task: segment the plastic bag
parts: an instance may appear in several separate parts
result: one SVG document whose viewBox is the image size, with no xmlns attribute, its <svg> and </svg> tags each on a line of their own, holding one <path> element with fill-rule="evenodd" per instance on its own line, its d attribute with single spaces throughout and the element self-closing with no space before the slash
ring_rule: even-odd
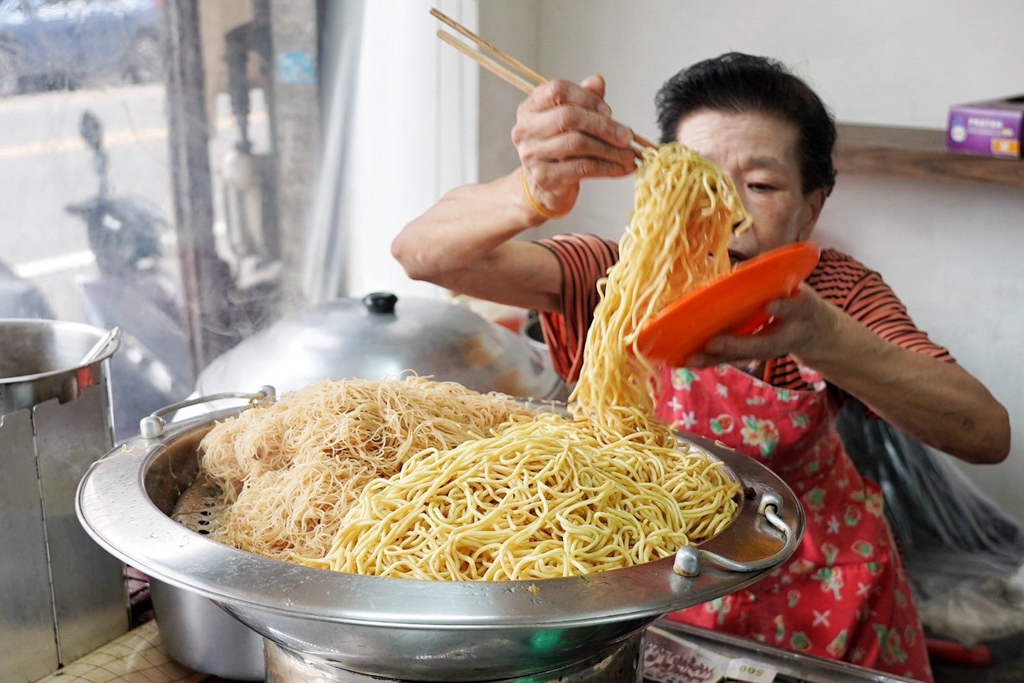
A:
<svg viewBox="0 0 1024 683">
<path fill-rule="evenodd" d="M 839 417 L 839 432 L 860 473 L 878 483 L 884 493 L 887 515 L 900 547 L 922 620 L 929 630 L 967 645 L 1003 637 L 1024 631 L 1024 528 L 988 498 L 944 454 L 935 452 L 881 419 L 866 418 L 861 404 L 851 400 Z"/>
</svg>

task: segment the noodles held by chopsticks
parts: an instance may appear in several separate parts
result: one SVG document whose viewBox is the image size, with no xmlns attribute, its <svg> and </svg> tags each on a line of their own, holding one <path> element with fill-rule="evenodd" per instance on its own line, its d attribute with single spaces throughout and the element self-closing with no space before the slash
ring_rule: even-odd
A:
<svg viewBox="0 0 1024 683">
<path fill-rule="evenodd" d="M 714 165 L 679 143 L 669 143 L 655 150 L 645 150 L 635 183 L 634 208 L 628 228 L 619 242 L 619 260 L 600 283 L 601 297 L 588 333 L 579 380 L 570 399 L 577 417 L 590 416 L 599 430 L 606 430 L 608 439 L 635 430 L 650 430 L 658 389 L 655 369 L 646 361 L 636 345 L 641 328 L 670 303 L 682 295 L 730 272 L 728 245 L 734 230 L 744 230 L 751 224 L 730 178 Z M 660 431 L 667 444 L 672 432 L 663 426 Z"/>
</svg>

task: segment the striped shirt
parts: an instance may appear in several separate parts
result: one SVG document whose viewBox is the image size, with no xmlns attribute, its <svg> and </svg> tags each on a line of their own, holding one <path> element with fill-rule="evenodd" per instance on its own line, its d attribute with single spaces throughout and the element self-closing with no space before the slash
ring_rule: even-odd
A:
<svg viewBox="0 0 1024 683">
<path fill-rule="evenodd" d="M 557 235 L 537 242 L 552 252 L 560 263 L 562 274 L 561 314 L 541 313 L 541 323 L 555 368 L 564 379 L 571 382 L 578 378 L 582 366 L 584 344 L 599 298 L 597 282 L 618 259 L 618 245 L 613 241 L 591 235 Z M 842 310 L 885 340 L 897 345 L 945 361 L 954 362 L 948 350 L 936 344 L 914 324 L 901 301 L 879 275 L 851 257 L 834 249 L 823 249 L 817 266 L 806 281 L 821 297 Z M 799 390 L 811 389 L 800 375 L 797 364 L 792 357 L 787 356 L 766 365 L 767 376 L 761 379 L 775 386 Z"/>
</svg>

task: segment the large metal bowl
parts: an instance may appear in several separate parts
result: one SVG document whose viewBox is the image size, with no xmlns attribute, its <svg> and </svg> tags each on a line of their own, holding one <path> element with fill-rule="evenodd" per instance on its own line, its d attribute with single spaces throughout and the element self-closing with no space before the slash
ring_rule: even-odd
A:
<svg viewBox="0 0 1024 683">
<path fill-rule="evenodd" d="M 270 641 L 357 673 L 419 681 L 475 681 L 531 675 L 556 669 L 633 635 L 664 614 L 728 594 L 757 581 L 790 556 L 804 530 L 803 510 L 785 482 L 755 461 L 701 439 L 690 439 L 695 446 L 722 460 L 744 487 L 745 494 L 733 523 L 722 534 L 700 547 L 704 559 L 723 556 L 738 562 L 752 562 L 747 571 L 726 570 L 706 561 L 690 579 L 673 572 L 673 557 L 630 568 L 579 577 L 536 581 L 452 582 L 376 578 L 318 570 L 257 556 L 213 541 L 180 525 L 169 517 L 178 499 L 194 480 L 198 470 L 197 445 L 216 421 L 237 413 L 235 409 L 168 425 L 162 436 L 135 438 L 95 463 L 80 483 L 77 500 L 78 514 L 85 528 L 106 550 L 157 579 L 209 598 Z M 784 538 L 759 508 L 759 501 L 771 497 L 778 516 L 791 532 Z"/>
</svg>

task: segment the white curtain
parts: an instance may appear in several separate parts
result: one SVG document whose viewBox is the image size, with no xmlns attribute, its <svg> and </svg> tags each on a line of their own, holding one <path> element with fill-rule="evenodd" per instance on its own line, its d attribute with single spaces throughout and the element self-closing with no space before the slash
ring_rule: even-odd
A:
<svg viewBox="0 0 1024 683">
<path fill-rule="evenodd" d="M 364 20 L 365 0 L 346 0 L 342 2 L 329 2 L 324 5 L 321 75 L 324 85 L 322 107 L 324 125 L 321 164 L 306 236 L 302 273 L 302 289 L 307 301 L 314 304 L 333 298 L 334 293 L 340 292 L 346 269 L 344 232 L 336 228 L 338 211 L 342 197 L 342 181 L 351 151 L 355 97 L 351 95 L 356 92 Z"/>
<path fill-rule="evenodd" d="M 326 3 L 324 61 L 334 60 L 323 72 L 330 100 L 325 103 L 322 164 L 307 232 L 302 279 L 304 294 L 311 305 L 343 296 L 361 297 L 370 291 L 386 289 L 399 293 L 438 295 L 435 287 L 410 281 L 390 255 L 390 243 L 404 225 L 428 208 L 450 187 L 477 180 L 477 120 L 478 78 L 475 65 L 435 37 L 440 23 L 428 13 L 435 6 L 472 29 L 477 21 L 477 0 L 348 0 Z"/>
</svg>

